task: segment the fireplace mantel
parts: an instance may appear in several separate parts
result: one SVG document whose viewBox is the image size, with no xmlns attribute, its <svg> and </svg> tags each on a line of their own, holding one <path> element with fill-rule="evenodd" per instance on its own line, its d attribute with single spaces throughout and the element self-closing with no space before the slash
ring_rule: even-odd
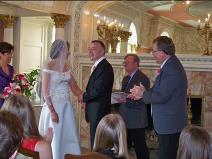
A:
<svg viewBox="0 0 212 159">
<path fill-rule="evenodd" d="M 206 56 L 187 54 L 177 54 L 176 56 L 179 58 L 183 65 L 185 69 L 186 70 L 191 71 L 195 71 L 212 72 L 212 56 Z M 144 68 L 150 68 L 154 69 L 158 68 L 159 65 L 156 63 L 154 58 L 151 54 L 147 53 L 143 53 L 145 54 L 138 54 L 139 58 L 140 56 L 140 62 L 141 60 L 140 66 Z M 126 54 L 115 54 L 107 53 L 106 56 L 107 58 L 114 67 L 119 66 L 121 66 L 124 58 L 125 55 L 126 57 Z M 81 64 L 90 65 L 92 65 L 87 53 L 83 53 L 85 54 L 79 54 L 75 55 L 75 56 Z"/>
</svg>

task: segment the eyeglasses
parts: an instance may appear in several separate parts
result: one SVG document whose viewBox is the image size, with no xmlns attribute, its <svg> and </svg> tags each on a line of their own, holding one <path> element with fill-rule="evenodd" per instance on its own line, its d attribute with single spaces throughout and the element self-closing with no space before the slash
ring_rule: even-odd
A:
<svg viewBox="0 0 212 159">
<path fill-rule="evenodd" d="M 126 61 L 128 62 L 125 61 L 122 63 L 123 65 L 124 66 L 128 64 L 134 64 L 136 62 L 132 62 Z"/>
<path fill-rule="evenodd" d="M 156 51 L 153 50 L 149 53 L 153 54 L 160 51 L 161 50 L 154 50 Z"/>
</svg>

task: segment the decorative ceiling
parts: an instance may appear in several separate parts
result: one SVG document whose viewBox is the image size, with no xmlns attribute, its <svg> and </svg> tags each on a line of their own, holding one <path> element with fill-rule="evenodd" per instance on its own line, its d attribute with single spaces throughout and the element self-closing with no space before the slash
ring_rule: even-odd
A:
<svg viewBox="0 0 212 159">
<path fill-rule="evenodd" d="M 171 0 L 173 1 L 117 1 L 114 3 L 109 5 L 102 10 L 100 8 L 99 12 L 103 14 L 106 14 L 112 16 L 119 15 L 120 20 L 121 19 L 125 18 L 126 21 L 132 21 L 137 16 L 141 13 L 145 13 L 150 14 L 156 16 L 163 17 L 179 24 L 186 27 L 196 27 L 198 24 L 198 19 L 202 19 L 202 20 L 206 18 L 208 13 L 212 12 L 212 2 L 210 1 L 189 1 L 189 4 L 186 3 L 186 1 L 175 1 Z"/>
<path fill-rule="evenodd" d="M 84 9 L 92 13 L 99 13 L 104 15 L 108 15 L 112 17 L 116 17 L 119 19 L 125 20 L 127 24 L 132 21 L 140 14 L 146 13 L 147 14 L 163 17 L 186 27 L 196 27 L 198 24 L 198 19 L 202 19 L 202 20 L 206 18 L 208 13 L 211 12 L 212 14 L 212 1 L 189 1 L 190 3 L 188 4 L 184 1 L 173 1 L 175 0 L 167 1 L 125 1 L 127 0 L 121 1 L 101 1 L 87 1 L 85 4 Z M 41 16 L 46 14 L 53 13 L 70 14 L 73 7 L 75 3 L 79 3 L 79 1 L 0 1 L 0 9 L 4 4 L 3 8 L 7 3 L 7 7 L 11 7 L 10 11 L 14 10 L 14 14 L 20 15 L 25 14 L 30 15 L 30 9 L 32 14 L 36 15 L 37 14 Z"/>
</svg>

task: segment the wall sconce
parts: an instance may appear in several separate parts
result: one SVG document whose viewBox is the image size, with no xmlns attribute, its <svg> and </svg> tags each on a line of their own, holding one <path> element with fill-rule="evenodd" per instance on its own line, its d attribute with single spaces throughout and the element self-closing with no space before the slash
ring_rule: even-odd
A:
<svg viewBox="0 0 212 159">
<path fill-rule="evenodd" d="M 211 55 L 212 53 L 212 52 L 209 51 L 209 42 L 211 42 L 212 40 L 212 33 L 211 28 L 210 17 L 210 13 L 209 13 L 207 18 L 205 18 L 205 23 L 204 21 L 202 25 L 202 23 L 199 19 L 198 21 L 198 25 L 197 29 L 200 35 L 204 36 L 205 41 L 204 46 L 204 51 L 203 55 Z"/>
</svg>

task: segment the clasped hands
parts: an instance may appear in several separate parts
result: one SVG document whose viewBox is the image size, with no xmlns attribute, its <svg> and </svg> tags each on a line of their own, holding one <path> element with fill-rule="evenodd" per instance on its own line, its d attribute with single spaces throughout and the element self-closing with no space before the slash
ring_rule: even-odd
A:
<svg viewBox="0 0 212 159">
<path fill-rule="evenodd" d="M 85 103 L 83 101 L 83 92 L 82 91 L 77 95 L 78 101 L 81 105 L 84 110 L 85 107 Z"/>
<path fill-rule="evenodd" d="M 145 88 L 141 83 L 138 85 L 133 85 L 135 86 L 131 89 L 130 90 L 130 94 L 126 97 L 134 100 L 138 100 L 142 98 L 143 98 L 143 94 L 145 90 Z"/>
</svg>

